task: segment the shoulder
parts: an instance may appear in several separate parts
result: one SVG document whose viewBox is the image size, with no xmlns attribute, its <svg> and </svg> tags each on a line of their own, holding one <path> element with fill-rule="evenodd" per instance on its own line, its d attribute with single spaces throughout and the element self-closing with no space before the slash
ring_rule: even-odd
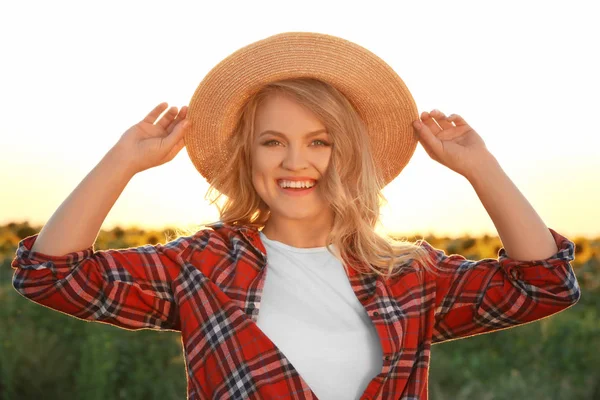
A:
<svg viewBox="0 0 600 400">
<path fill-rule="evenodd" d="M 440 264 L 447 256 L 444 250 L 437 248 L 423 238 L 412 242 L 406 242 L 397 256 L 395 270 L 399 274 L 395 277 L 394 282 L 405 279 L 407 275 L 414 275 L 418 281 L 422 283 L 428 280 L 430 274 L 436 274 Z"/>
<path fill-rule="evenodd" d="M 245 246 L 249 245 L 250 238 L 258 236 L 258 230 L 252 226 L 236 225 L 220 222 L 218 222 L 203 226 L 194 233 L 187 236 L 183 236 L 178 238 L 168 244 L 176 244 L 182 250 L 193 251 L 195 252 L 209 250 L 213 252 L 234 252 L 240 245 Z"/>
</svg>

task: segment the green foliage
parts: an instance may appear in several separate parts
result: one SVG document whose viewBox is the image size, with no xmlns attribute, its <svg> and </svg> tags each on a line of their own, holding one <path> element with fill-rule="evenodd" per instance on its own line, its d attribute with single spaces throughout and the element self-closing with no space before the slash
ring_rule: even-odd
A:
<svg viewBox="0 0 600 400">
<path fill-rule="evenodd" d="M 104 323 L 84 321 L 36 304 L 18 294 L 12 287 L 11 280 L 13 271 L 10 266 L 18 240 L 39 232 L 26 224 L 13 223 L 0 228 L 0 365 L 0 398 L 8 400 L 45 399 L 181 399 L 186 397 L 186 376 L 180 335 L 175 332 L 161 332 L 149 330 L 131 331 L 114 327 Z M 509 329 L 432 346 L 429 378 L 430 398 L 434 400 L 481 399 L 485 400 L 544 399 L 600 399 L 600 240 L 576 238 L 576 258 L 573 265 L 582 288 L 582 297 L 576 305 L 551 317 Z M 496 257 L 501 242 L 493 237 L 452 239 L 427 236 L 426 240 L 436 247 L 474 259 Z M 166 231 L 145 232 L 139 229 L 125 230 L 116 228 L 111 231 L 101 231 L 94 249 L 122 248 L 166 241 L 173 233 Z"/>
<path fill-rule="evenodd" d="M 0 330 L 0 398 L 8 400 L 41 399 L 178 399 L 185 398 L 186 387 L 185 374 L 180 337 L 176 332 L 161 332 L 149 330 L 132 331 L 118 328 L 104 323 L 84 321 L 37 304 L 21 296 L 7 282 L 7 269 L 1 271 L 3 277 L 0 289 L 0 319 L 2 326 Z"/>
<path fill-rule="evenodd" d="M 511 400 L 524 398 L 533 399 L 596 399 L 600 389 L 600 328 L 598 311 L 586 303 L 585 299 L 599 294 L 583 293 L 580 302 L 568 309 L 553 316 L 517 327 L 433 346 L 430 374 L 430 388 L 433 399 L 480 399 Z"/>
</svg>

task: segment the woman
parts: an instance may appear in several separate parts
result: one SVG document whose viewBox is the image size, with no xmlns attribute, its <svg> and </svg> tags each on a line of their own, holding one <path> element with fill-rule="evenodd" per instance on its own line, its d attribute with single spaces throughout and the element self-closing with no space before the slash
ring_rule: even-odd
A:
<svg viewBox="0 0 600 400">
<path fill-rule="evenodd" d="M 21 240 L 13 264 L 15 290 L 31 300 L 82 319 L 102 322 L 129 329 L 148 328 L 182 332 L 189 399 L 426 399 L 431 344 L 498 330 L 543 318 L 572 306 L 580 297 L 579 286 L 569 262 L 574 258 L 574 243 L 547 227 L 505 174 L 480 137 L 462 117 L 434 111 L 418 115 L 414 101 L 400 77 L 378 57 L 358 45 L 332 36 L 310 33 L 284 33 L 246 46 L 225 59 L 203 78 L 188 107 L 172 108 L 159 118 L 168 105 L 162 103 L 128 131 L 58 209 L 39 234 Z M 497 228 L 504 245 L 497 259 L 469 260 L 437 250 L 423 240 L 413 243 L 395 241 L 375 234 L 382 188 L 401 172 L 413 154 L 418 140 L 433 159 L 469 179 Z M 95 252 L 92 245 L 104 219 L 133 174 L 168 162 L 185 146 L 195 167 L 211 185 L 212 199 L 220 208 L 220 221 L 163 245 Z"/>
</svg>

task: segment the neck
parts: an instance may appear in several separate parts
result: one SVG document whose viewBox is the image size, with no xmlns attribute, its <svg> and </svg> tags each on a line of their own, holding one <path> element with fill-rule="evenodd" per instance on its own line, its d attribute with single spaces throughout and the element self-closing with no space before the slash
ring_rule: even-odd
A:
<svg viewBox="0 0 600 400">
<path fill-rule="evenodd" d="M 325 218 L 321 217 L 309 220 L 305 219 L 293 219 L 281 218 L 271 215 L 269 219 L 266 223 L 262 231 L 269 239 L 281 242 L 290 246 L 300 248 L 326 247 L 327 243 L 327 237 L 331 231 L 333 218 Z"/>
</svg>

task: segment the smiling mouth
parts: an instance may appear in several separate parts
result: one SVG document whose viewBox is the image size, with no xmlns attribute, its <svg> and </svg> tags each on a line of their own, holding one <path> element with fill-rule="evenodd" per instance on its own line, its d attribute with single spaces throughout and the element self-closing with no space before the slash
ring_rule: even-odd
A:
<svg viewBox="0 0 600 400">
<path fill-rule="evenodd" d="M 284 194 L 293 195 L 304 195 L 308 194 L 314 190 L 318 183 L 316 180 L 308 179 L 300 181 L 289 180 L 281 179 L 277 179 L 276 183 L 278 187 Z"/>
<path fill-rule="evenodd" d="M 297 190 L 310 189 L 317 185 L 318 181 L 313 179 L 300 180 L 296 180 L 276 179 L 276 183 L 280 188 L 285 189 L 295 189 Z"/>
</svg>

